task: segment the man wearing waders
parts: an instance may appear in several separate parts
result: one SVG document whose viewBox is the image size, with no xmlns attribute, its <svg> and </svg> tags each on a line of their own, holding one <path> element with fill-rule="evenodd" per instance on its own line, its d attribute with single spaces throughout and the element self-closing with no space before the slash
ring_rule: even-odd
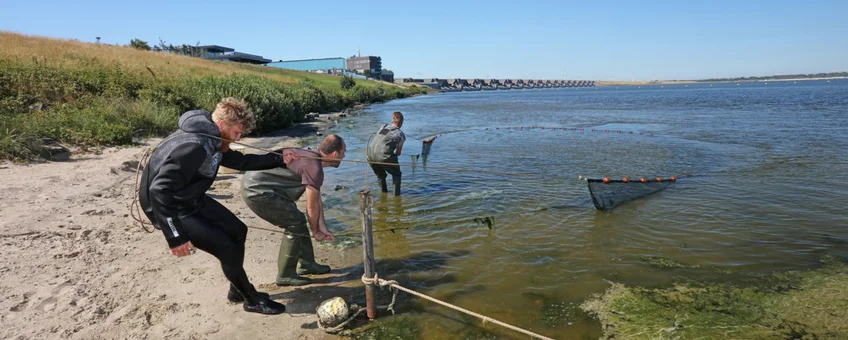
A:
<svg viewBox="0 0 848 340">
<path fill-rule="evenodd" d="M 181 257 L 192 254 L 196 248 L 215 256 L 220 262 L 224 274 L 230 283 L 228 299 L 233 302 L 243 302 L 244 311 L 265 314 L 282 314 L 285 310 L 285 306 L 270 299 L 267 293 L 258 292 L 250 282 L 243 266 L 247 228 L 236 216 L 215 200 L 205 194 L 214 181 L 220 165 L 239 170 L 258 170 L 283 167 L 297 157 L 290 152 L 283 157 L 274 154 L 256 155 L 246 155 L 229 149 L 229 141 L 238 141 L 243 133 L 251 130 L 255 124 L 254 114 L 243 101 L 232 98 L 224 98 L 216 107 L 213 114 L 200 110 L 186 112 L 179 118 L 179 129 L 162 141 L 152 153 L 143 171 L 140 185 L 139 202 L 149 220 L 162 231 L 173 255 Z"/>
<path fill-rule="evenodd" d="M 295 153 L 298 159 L 291 162 L 286 169 L 280 168 L 246 173 L 243 178 L 241 194 L 248 207 L 258 216 L 272 224 L 284 229 L 278 256 L 278 271 L 276 281 L 277 286 L 298 286 L 310 284 L 311 280 L 300 275 L 323 274 L 330 272 L 330 267 L 316 263 L 312 241 L 309 236 L 308 222 L 313 237 L 317 240 L 334 240 L 334 235 L 328 230 L 325 222 L 320 190 L 324 181 L 323 167 L 338 167 L 345 155 L 346 147 L 342 138 L 336 135 L 331 135 L 326 137 L 315 151 L 300 149 L 283 149 Z M 306 192 L 307 203 L 306 216 L 297 208 L 296 202 Z"/>
<path fill-rule="evenodd" d="M 403 124 L 403 116 L 401 112 L 394 112 L 392 116 L 392 124 L 387 124 L 382 126 L 373 137 L 367 151 L 367 160 L 370 162 L 387 163 L 391 163 L 396 165 L 376 164 L 370 164 L 370 165 L 378 180 L 382 192 L 388 192 L 386 178 L 389 173 L 392 177 L 394 196 L 400 196 L 401 192 L 401 179 L 402 173 L 398 164 L 398 158 L 402 151 L 403 145 L 406 139 L 405 135 L 400 129 Z"/>
</svg>

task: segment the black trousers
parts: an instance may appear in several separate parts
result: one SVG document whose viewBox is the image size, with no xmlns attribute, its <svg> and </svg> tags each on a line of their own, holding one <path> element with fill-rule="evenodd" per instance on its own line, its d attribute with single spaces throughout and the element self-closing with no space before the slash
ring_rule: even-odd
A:
<svg viewBox="0 0 848 340">
<path fill-rule="evenodd" d="M 224 274 L 233 286 L 250 302 L 254 302 L 255 289 L 250 283 L 247 275 L 243 267 L 247 229 L 246 225 L 231 212 L 217 201 L 207 196 L 202 208 L 194 214 L 180 218 L 184 232 L 189 234 L 190 240 L 195 247 L 212 255 L 219 260 Z"/>
</svg>

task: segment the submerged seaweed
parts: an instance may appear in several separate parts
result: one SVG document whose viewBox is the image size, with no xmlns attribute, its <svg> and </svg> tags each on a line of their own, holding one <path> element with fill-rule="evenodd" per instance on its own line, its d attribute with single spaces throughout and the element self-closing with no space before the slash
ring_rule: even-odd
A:
<svg viewBox="0 0 848 340">
<path fill-rule="evenodd" d="M 831 258 L 825 258 L 823 267 L 814 271 L 781 273 L 765 279 L 757 286 L 742 287 L 727 283 L 723 284 L 686 283 L 663 289 L 653 289 L 627 286 L 615 283 L 602 295 L 596 296 L 582 304 L 581 308 L 595 317 L 602 323 L 604 338 L 637 339 L 678 338 L 683 339 L 696 338 L 779 339 L 792 338 L 843 339 L 848 338 L 848 266 Z"/>
</svg>

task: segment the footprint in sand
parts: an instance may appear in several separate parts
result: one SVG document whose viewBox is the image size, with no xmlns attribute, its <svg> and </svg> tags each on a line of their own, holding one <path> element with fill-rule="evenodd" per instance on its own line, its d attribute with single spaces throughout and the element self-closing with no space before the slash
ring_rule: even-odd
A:
<svg viewBox="0 0 848 340">
<path fill-rule="evenodd" d="M 28 292 L 23 294 L 23 297 L 21 302 L 17 304 L 10 308 L 11 313 L 12 312 L 17 312 L 22 311 L 26 309 L 29 302 L 29 297 L 34 293 L 32 292 Z"/>
</svg>

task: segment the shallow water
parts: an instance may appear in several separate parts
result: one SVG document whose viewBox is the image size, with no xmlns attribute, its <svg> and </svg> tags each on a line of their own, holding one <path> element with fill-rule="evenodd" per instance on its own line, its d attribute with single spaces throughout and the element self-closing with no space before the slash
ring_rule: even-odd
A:
<svg viewBox="0 0 848 340">
<path fill-rule="evenodd" d="M 440 134 L 427 160 L 427 166 L 465 169 L 450 170 L 418 167 L 404 167 L 403 197 L 375 193 L 374 230 L 398 229 L 375 234 L 375 252 L 381 277 L 399 278 L 402 284 L 463 307 L 559 339 L 598 338 L 601 328 L 577 307 L 588 295 L 603 292 L 608 286 L 605 280 L 648 286 L 662 286 L 681 279 L 735 280 L 744 275 L 814 267 L 825 253 L 848 259 L 848 216 L 843 209 L 848 188 L 848 80 L 680 85 L 454 93 L 417 97 L 371 106 L 365 113 L 343 120 L 335 132 L 347 139 L 347 159 L 363 160 L 367 136 L 389 120 L 393 111 L 403 111 L 408 139 L 401 161 L 409 164 L 411 154 L 420 154 L 420 144 L 413 140 Z M 385 328 L 414 328 L 420 339 L 469 338 L 525 338 L 514 333 L 480 322 L 425 301 L 402 304 L 399 310 L 413 317 L 378 319 Z M 345 163 L 338 169 L 327 170 L 327 187 L 343 185 L 351 189 L 327 192 L 332 203 L 325 216 L 335 232 L 359 231 L 358 191 L 364 187 L 367 172 L 371 191 L 378 191 L 373 174 L 363 164 Z M 585 183 L 577 177 L 666 177 L 687 174 L 666 190 L 603 212 L 594 209 Z M 652 257 L 674 260 L 690 268 L 664 268 L 650 262 Z M 474 218 L 493 218 L 491 229 Z"/>
</svg>

